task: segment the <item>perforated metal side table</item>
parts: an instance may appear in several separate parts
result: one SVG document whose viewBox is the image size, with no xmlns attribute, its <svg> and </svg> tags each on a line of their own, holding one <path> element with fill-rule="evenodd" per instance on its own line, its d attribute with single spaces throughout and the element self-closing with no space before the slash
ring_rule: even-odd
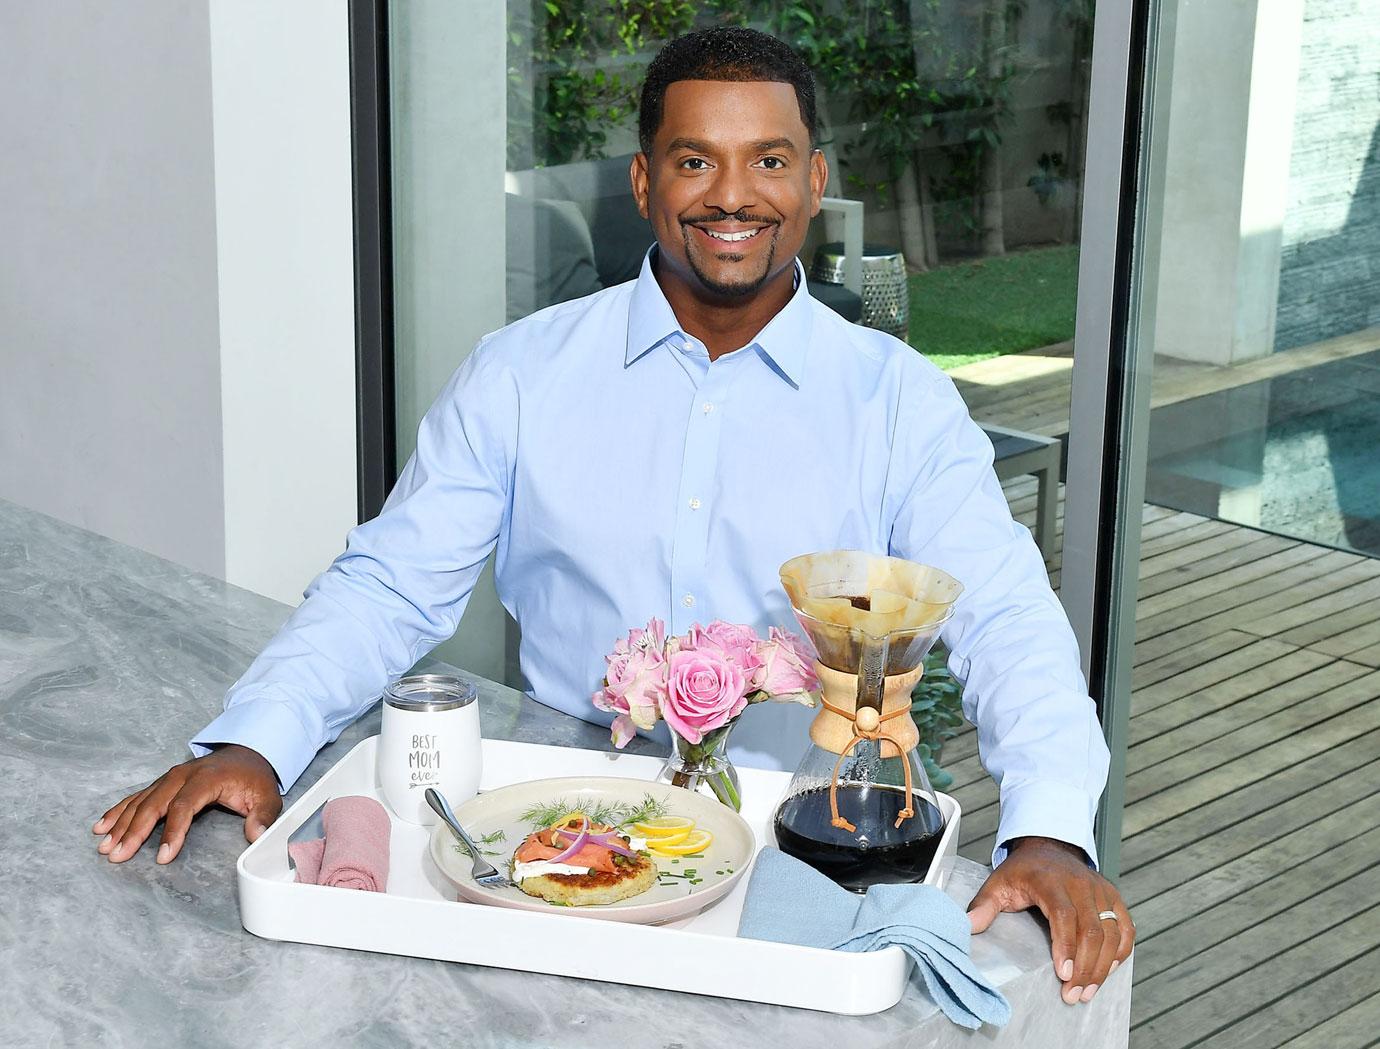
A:
<svg viewBox="0 0 1380 1049">
<path fill-rule="evenodd" d="M 908 337 L 908 287 L 904 256 L 891 246 L 865 243 L 862 254 L 862 324 L 885 331 L 903 340 Z M 844 246 L 841 242 L 830 242 L 821 246 L 816 252 L 810 274 L 810 281 L 834 284 L 844 284 L 845 257 Z"/>
</svg>

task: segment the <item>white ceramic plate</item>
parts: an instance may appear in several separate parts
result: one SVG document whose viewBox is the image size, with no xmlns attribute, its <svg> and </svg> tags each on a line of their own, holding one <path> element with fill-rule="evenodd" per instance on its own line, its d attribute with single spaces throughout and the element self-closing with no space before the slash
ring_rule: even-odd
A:
<svg viewBox="0 0 1380 1049">
<path fill-rule="evenodd" d="M 445 823 L 434 826 L 429 853 L 441 872 L 454 883 L 461 897 L 474 903 L 519 909 L 563 913 L 638 924 L 657 924 L 695 915 L 728 893 L 748 868 L 757 848 L 752 830 L 736 812 L 709 798 L 672 786 L 633 779 L 571 777 L 523 782 L 483 793 L 456 808 L 455 817 L 475 841 L 502 831 L 504 840 L 485 845 L 487 860 L 507 875 L 513 851 L 537 828 L 520 818 L 530 807 L 564 800 L 573 809 L 602 804 L 639 805 L 648 794 L 665 804 L 666 814 L 693 819 L 697 828 L 709 831 L 714 838 L 703 854 L 693 857 L 664 857 L 651 854 L 659 872 L 658 883 L 646 892 L 611 905 L 564 908 L 527 895 L 516 888 L 486 889 L 472 881 L 470 856 Z M 695 884 L 685 875 L 694 871 Z"/>
</svg>

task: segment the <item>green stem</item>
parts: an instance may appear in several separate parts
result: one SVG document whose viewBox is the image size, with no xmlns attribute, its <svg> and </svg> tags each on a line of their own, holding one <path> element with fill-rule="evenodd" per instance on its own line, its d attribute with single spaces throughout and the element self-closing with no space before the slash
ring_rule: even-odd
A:
<svg viewBox="0 0 1380 1049">
<path fill-rule="evenodd" d="M 720 791 L 718 791 L 720 798 L 736 812 L 741 811 L 741 798 L 737 790 L 735 789 L 727 769 L 717 774 L 722 786 Z"/>
</svg>

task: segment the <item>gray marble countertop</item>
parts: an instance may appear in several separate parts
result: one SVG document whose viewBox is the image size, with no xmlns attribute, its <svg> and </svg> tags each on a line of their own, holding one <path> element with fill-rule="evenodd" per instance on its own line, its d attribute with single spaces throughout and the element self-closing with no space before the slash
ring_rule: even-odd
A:
<svg viewBox="0 0 1380 1049">
<path fill-rule="evenodd" d="M 1015 1016 L 1008 1028 L 970 1033 L 947 1022 L 914 986 L 896 1007 L 875 1016 L 853 1017 L 448 963 L 261 940 L 242 930 L 237 906 L 234 861 L 245 845 L 241 818 L 218 810 L 197 819 L 181 857 L 163 868 L 152 861 L 156 837 L 131 861 L 113 866 L 97 853 L 90 825 L 113 802 L 187 757 L 186 741 L 219 711 L 223 694 L 289 613 L 281 604 L 0 500 L 0 1041 L 9 1046 L 428 1046 L 694 1049 L 743 1045 L 822 1047 L 1125 1046 L 1131 966 L 1120 969 L 1089 1006 L 1067 1007 L 1059 1000 L 1044 931 L 1029 915 L 1005 915 L 974 943 L 974 957 L 987 972 L 1000 973 Z M 608 750 L 608 732 L 546 709 L 508 688 L 482 681 L 482 721 L 487 736 Z M 379 723 L 377 707 L 319 754 L 287 799 L 289 803 Z M 948 891 L 964 904 L 980 885 L 985 869 L 962 860 Z"/>
</svg>

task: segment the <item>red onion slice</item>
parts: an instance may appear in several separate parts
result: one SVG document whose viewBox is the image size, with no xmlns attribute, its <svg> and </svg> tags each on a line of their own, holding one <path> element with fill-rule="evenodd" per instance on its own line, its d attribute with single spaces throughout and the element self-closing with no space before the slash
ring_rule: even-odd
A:
<svg viewBox="0 0 1380 1049">
<path fill-rule="evenodd" d="M 585 843 L 592 843 L 608 849 L 613 852 L 628 858 L 635 858 L 636 853 L 626 847 L 618 840 L 621 836 L 616 832 L 606 832 L 601 834 L 585 834 Z M 571 831 L 557 829 L 554 834 L 575 838 L 577 836 Z"/>
<path fill-rule="evenodd" d="M 547 862 L 554 863 L 561 863 L 575 854 L 587 842 L 589 822 L 587 817 L 581 816 L 582 822 L 581 829 L 574 841 L 568 848 Z M 556 834 L 568 834 L 569 832 L 557 830 Z"/>
</svg>

